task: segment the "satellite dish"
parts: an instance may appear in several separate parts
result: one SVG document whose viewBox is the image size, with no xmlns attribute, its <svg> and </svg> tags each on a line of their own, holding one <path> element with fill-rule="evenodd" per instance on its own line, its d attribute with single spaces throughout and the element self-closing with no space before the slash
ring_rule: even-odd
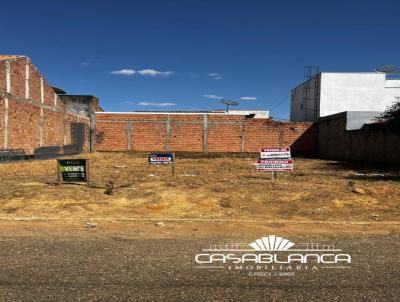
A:
<svg viewBox="0 0 400 302">
<path fill-rule="evenodd" d="M 399 74 L 400 72 L 400 68 L 394 65 L 382 65 L 375 68 L 375 70 L 376 72 L 390 74 Z"/>
<path fill-rule="evenodd" d="M 222 99 L 219 101 L 227 106 L 226 111 L 227 112 L 229 111 L 229 107 L 231 106 L 235 106 L 239 105 L 239 103 L 235 101 L 232 100 Z"/>
</svg>

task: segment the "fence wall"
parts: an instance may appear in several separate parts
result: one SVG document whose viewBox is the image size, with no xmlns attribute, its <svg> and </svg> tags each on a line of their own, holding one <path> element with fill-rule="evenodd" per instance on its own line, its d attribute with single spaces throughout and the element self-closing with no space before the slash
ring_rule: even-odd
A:
<svg viewBox="0 0 400 302">
<path fill-rule="evenodd" d="M 373 163 L 396 165 L 400 165 L 400 135 L 393 132 L 390 128 L 383 126 L 357 130 L 346 130 L 346 111 L 320 119 L 319 124 L 318 153 L 319 157 L 330 159 L 359 161 Z"/>
<path fill-rule="evenodd" d="M 268 119 L 254 119 L 239 115 L 189 114 L 150 114 L 116 113 L 96 113 L 95 151 L 180 151 L 199 152 L 258 152 L 261 147 L 291 146 L 294 153 L 315 154 L 317 149 L 317 128 L 311 123 L 299 123 L 279 122 Z"/>
</svg>

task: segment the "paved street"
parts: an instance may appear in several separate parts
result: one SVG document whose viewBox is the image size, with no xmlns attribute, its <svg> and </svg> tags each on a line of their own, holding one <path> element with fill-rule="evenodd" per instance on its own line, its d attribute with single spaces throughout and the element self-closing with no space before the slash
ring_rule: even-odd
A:
<svg viewBox="0 0 400 302">
<path fill-rule="evenodd" d="M 194 256 L 209 245 L 227 242 L 227 238 L 188 239 L 138 239 L 127 236 L 86 232 L 84 235 L 42 235 L 21 237 L 3 236 L 0 241 L 0 301 L 397 301 L 400 294 L 399 252 L 400 248 L 399 236 L 353 237 L 333 237 L 289 238 L 293 241 L 310 242 L 331 242 L 353 256 L 352 268 L 347 269 L 323 269 L 313 272 L 302 272 L 290 277 L 249 277 L 247 271 L 230 271 L 226 269 L 201 269 L 195 267 Z"/>
</svg>

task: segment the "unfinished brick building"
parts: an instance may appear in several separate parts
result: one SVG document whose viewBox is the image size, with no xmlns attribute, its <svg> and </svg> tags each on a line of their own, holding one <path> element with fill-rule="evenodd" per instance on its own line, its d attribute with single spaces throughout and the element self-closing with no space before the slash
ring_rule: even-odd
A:
<svg viewBox="0 0 400 302">
<path fill-rule="evenodd" d="M 24 56 L 18 56 L 0 55 L 0 157 L 19 155 L 31 155 L 62 154 L 84 150 L 88 150 L 88 130 L 89 118 L 69 113 L 63 101 L 61 101 L 54 89 L 47 82 L 28 57 Z"/>
</svg>

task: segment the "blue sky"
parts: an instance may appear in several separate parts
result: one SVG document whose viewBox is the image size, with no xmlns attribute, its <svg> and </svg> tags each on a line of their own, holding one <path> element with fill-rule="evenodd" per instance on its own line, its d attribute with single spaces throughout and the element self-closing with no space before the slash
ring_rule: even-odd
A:
<svg viewBox="0 0 400 302">
<path fill-rule="evenodd" d="M 223 108 L 217 97 L 223 97 L 239 101 L 238 109 L 270 109 L 274 117 L 287 119 L 289 112 L 289 99 L 290 89 L 302 82 L 304 65 L 320 65 L 321 71 L 371 71 L 377 66 L 383 64 L 400 65 L 400 1 L 243 1 L 239 0 L 221 1 L 166 1 L 75 1 L 22 1 L 2 3 L 0 54 L 27 54 L 40 69 L 50 83 L 65 90 L 71 94 L 92 94 L 100 98 L 103 108 L 108 111 L 155 110 L 206 110 Z"/>
</svg>

